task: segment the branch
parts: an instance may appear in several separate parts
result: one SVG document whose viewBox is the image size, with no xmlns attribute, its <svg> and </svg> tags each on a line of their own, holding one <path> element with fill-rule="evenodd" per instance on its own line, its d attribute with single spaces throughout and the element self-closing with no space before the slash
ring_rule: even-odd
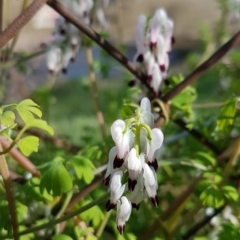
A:
<svg viewBox="0 0 240 240">
<path fill-rule="evenodd" d="M 49 142 L 56 146 L 56 147 L 64 149 L 72 153 L 72 154 L 76 154 L 77 152 L 81 150 L 81 147 L 75 145 L 68 141 L 57 137 L 53 137 L 46 134 L 33 129 L 29 129 L 25 132 L 27 133 L 35 136 L 47 142 Z M 22 127 L 19 127 L 17 128 L 22 129 Z"/>
<path fill-rule="evenodd" d="M 152 88 L 148 85 L 146 81 L 146 77 L 141 71 L 137 69 L 135 65 L 130 61 L 118 50 L 101 36 L 92 29 L 85 24 L 81 22 L 66 9 L 62 4 L 55 0 L 49 0 L 47 4 L 50 6 L 57 12 L 81 31 L 85 34 L 91 39 L 93 40 L 100 46 L 110 55 L 129 70 L 132 74 L 142 82 L 147 88 L 153 92 Z"/>
<path fill-rule="evenodd" d="M 11 40 L 16 34 L 16 33 L 26 25 L 38 11 L 47 1 L 48 0 L 36 0 L 28 6 L 10 25 L 0 34 L 0 49 L 4 47 L 10 39 Z"/>
<path fill-rule="evenodd" d="M 218 148 L 212 143 L 201 133 L 195 129 L 189 129 L 186 127 L 186 123 L 182 120 L 181 119 L 178 119 L 174 120 L 175 123 L 183 129 L 187 130 L 187 131 L 199 141 L 211 150 L 217 155 L 219 155 L 222 151 Z"/>
<path fill-rule="evenodd" d="M 220 208 L 215 210 L 215 211 L 212 215 L 208 216 L 206 216 L 200 221 L 196 224 L 184 234 L 181 238 L 181 239 L 186 240 L 193 236 L 194 234 L 207 224 L 208 224 L 208 223 L 213 217 L 217 215 L 223 210 L 225 206 Z"/>
<path fill-rule="evenodd" d="M 215 64 L 230 50 L 234 47 L 240 44 L 240 31 L 236 34 L 227 42 L 214 53 L 209 59 L 204 62 L 198 67 L 188 76 L 183 81 L 170 91 L 164 96 L 162 98 L 163 101 L 166 102 L 173 98 L 175 96 L 185 88 L 189 85 L 193 83 L 195 81 L 205 72 L 209 69 Z"/>
</svg>

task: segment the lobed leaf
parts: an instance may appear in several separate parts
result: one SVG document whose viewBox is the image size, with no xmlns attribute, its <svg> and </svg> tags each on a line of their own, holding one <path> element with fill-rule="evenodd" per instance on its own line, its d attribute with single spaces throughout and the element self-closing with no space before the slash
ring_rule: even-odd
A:
<svg viewBox="0 0 240 240">
<path fill-rule="evenodd" d="M 28 136 L 26 137 L 25 137 L 19 140 L 17 144 L 20 150 L 25 156 L 29 156 L 32 152 L 36 152 L 38 151 L 39 143 L 39 138 L 34 136 Z"/>
</svg>

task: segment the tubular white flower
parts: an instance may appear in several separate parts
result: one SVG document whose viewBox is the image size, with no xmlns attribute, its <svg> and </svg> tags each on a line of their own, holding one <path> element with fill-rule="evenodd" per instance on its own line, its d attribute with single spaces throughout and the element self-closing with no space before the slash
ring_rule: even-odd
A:
<svg viewBox="0 0 240 240">
<path fill-rule="evenodd" d="M 111 129 L 111 134 L 114 141 L 117 147 L 117 155 L 116 164 L 114 162 L 114 168 L 119 167 L 123 164 L 124 160 L 124 159 L 129 152 L 131 148 L 133 145 L 134 136 L 133 132 L 129 129 L 124 133 L 123 132 L 125 129 L 125 122 L 122 120 L 117 120 L 112 124 Z M 117 162 L 117 161 L 119 161 L 119 165 Z"/>
<path fill-rule="evenodd" d="M 108 159 L 107 169 L 104 179 L 104 183 L 105 185 L 109 185 L 111 175 L 113 172 L 113 162 L 117 154 L 117 148 L 115 145 L 114 147 L 110 149 Z"/>
<path fill-rule="evenodd" d="M 158 95 L 161 82 L 162 82 L 162 75 L 160 71 L 159 67 L 157 63 L 155 63 L 153 67 L 152 80 L 150 83 L 150 85 L 153 89 L 156 95 Z"/>
<path fill-rule="evenodd" d="M 157 150 L 161 147 L 164 139 L 164 136 L 161 130 L 156 128 L 155 128 L 151 130 L 151 135 L 152 139 L 153 140 L 149 141 L 149 150 L 146 157 L 149 165 L 150 165 L 151 167 L 152 165 L 156 172 L 158 167 L 158 166 L 155 154 Z"/>
<path fill-rule="evenodd" d="M 62 65 L 61 62 L 61 49 L 58 47 L 52 46 L 54 47 L 51 47 L 47 53 L 47 63 L 48 69 L 51 74 L 55 74 L 55 73 L 59 72 L 59 69 L 60 71 Z"/>
<path fill-rule="evenodd" d="M 132 204 L 132 207 L 137 209 L 138 211 L 140 204 L 140 202 L 146 198 L 148 197 L 146 190 L 144 189 L 143 176 L 141 173 L 138 178 L 137 184 L 134 190 L 135 191 L 132 191 L 129 197 L 130 200 Z"/>
<path fill-rule="evenodd" d="M 142 165 L 144 161 L 144 156 L 142 155 L 140 155 L 139 159 L 136 155 L 136 149 L 134 148 L 132 148 L 127 157 L 127 167 L 129 174 L 128 186 L 129 190 L 133 191 L 137 183 L 137 180 L 138 176 L 142 170 Z"/>
<path fill-rule="evenodd" d="M 132 208 L 131 202 L 124 196 L 123 196 L 119 202 L 117 208 L 117 227 L 121 235 L 122 234 L 123 234 L 125 226 L 125 224 L 128 220 L 131 214 Z"/>
<path fill-rule="evenodd" d="M 154 119 L 153 115 L 151 111 L 151 104 L 148 98 L 146 98 L 146 97 L 142 99 L 140 105 L 142 111 L 141 114 L 140 119 L 141 123 L 145 123 L 146 124 L 150 126 L 148 127 L 152 128 L 154 125 Z"/>
<path fill-rule="evenodd" d="M 156 206 L 158 205 L 158 201 L 157 194 L 158 185 L 155 174 L 154 170 L 150 168 L 148 164 L 144 163 L 143 167 L 144 169 L 143 178 L 144 176 L 144 185 L 147 192 L 149 198 L 155 207 Z"/>
<path fill-rule="evenodd" d="M 115 207 L 117 202 L 121 197 L 125 189 L 126 184 L 122 185 L 121 181 L 122 179 L 123 173 L 120 169 L 113 174 L 113 175 L 110 181 L 110 187 L 109 185 L 110 194 L 110 198 L 107 203 L 106 206 L 107 212 Z"/>
</svg>

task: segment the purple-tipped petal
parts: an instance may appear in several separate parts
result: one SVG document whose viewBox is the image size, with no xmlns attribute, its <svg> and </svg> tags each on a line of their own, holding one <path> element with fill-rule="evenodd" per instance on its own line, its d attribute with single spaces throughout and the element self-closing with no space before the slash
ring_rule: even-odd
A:
<svg viewBox="0 0 240 240">
<path fill-rule="evenodd" d="M 116 206 L 116 204 L 110 202 L 112 201 L 108 200 L 106 204 L 106 210 L 109 211 L 112 209 L 114 209 Z"/>
<path fill-rule="evenodd" d="M 143 54 L 139 54 L 136 60 L 137 62 L 142 63 L 143 63 L 144 59 Z"/>
<path fill-rule="evenodd" d="M 136 209 L 137 210 L 139 210 L 140 204 L 132 203 L 132 207 Z"/>
<path fill-rule="evenodd" d="M 118 225 L 117 228 L 120 234 L 123 235 L 125 227 L 125 225 Z"/>
<path fill-rule="evenodd" d="M 157 195 L 153 196 L 155 197 L 151 197 L 149 198 L 152 203 L 155 207 L 157 207 L 159 202 L 158 199 Z"/>
<path fill-rule="evenodd" d="M 114 169 L 119 168 L 123 165 L 124 161 L 124 159 L 121 159 L 116 156 L 113 163 L 113 167 Z"/>
<path fill-rule="evenodd" d="M 156 172 L 157 172 L 158 168 L 158 163 L 156 159 L 156 157 L 153 162 L 148 162 L 148 165 L 153 167 Z"/>
<path fill-rule="evenodd" d="M 111 174 L 103 180 L 105 186 L 109 186 L 110 181 L 111 177 Z"/>
<path fill-rule="evenodd" d="M 137 183 L 137 182 L 136 178 L 135 180 L 131 180 L 129 177 L 128 182 L 128 187 L 130 191 L 134 191 L 135 187 Z"/>
</svg>

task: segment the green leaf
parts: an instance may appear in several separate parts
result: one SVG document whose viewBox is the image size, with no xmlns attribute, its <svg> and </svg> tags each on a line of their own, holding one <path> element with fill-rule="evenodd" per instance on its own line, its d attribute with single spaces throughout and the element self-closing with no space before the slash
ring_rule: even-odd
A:
<svg viewBox="0 0 240 240">
<path fill-rule="evenodd" d="M 33 151 L 36 152 L 38 151 L 39 143 L 39 139 L 37 137 L 33 136 L 29 136 L 25 137 L 19 140 L 17 144 L 22 153 L 26 156 L 29 156 Z"/>
<path fill-rule="evenodd" d="M 221 191 L 216 185 L 213 185 L 209 187 L 204 191 L 202 192 L 200 196 L 200 200 L 202 201 L 203 205 L 215 208 L 218 208 L 224 205 L 225 201 L 224 202 L 224 197 Z"/>
<path fill-rule="evenodd" d="M 221 225 L 221 228 L 218 234 L 219 240 L 230 240 L 228 239 L 235 240 L 239 240 L 240 238 L 240 230 L 238 225 L 236 225 L 236 226 L 231 223 L 225 223 Z"/>
<path fill-rule="evenodd" d="M 11 111 L 6 111 L 0 116 L 0 120 L 1 124 L 2 124 L 6 127 L 8 127 L 14 124 L 15 116 L 13 112 Z"/>
<path fill-rule="evenodd" d="M 209 154 L 205 152 L 197 152 L 196 156 L 196 160 L 197 160 L 203 164 L 203 165 L 207 166 L 211 165 L 209 166 L 215 166 L 216 164 L 216 159 Z"/>
<path fill-rule="evenodd" d="M 43 193 L 45 188 L 46 189 L 48 193 L 53 195 L 54 196 L 58 196 L 69 191 L 72 187 L 73 185 L 71 177 L 69 173 L 61 161 L 55 161 L 50 165 L 48 169 L 46 169 L 42 177 L 40 185 L 40 189 L 41 193 Z"/>
<path fill-rule="evenodd" d="M 45 131 L 49 134 L 52 135 L 54 134 L 54 129 L 53 131 L 52 127 L 49 126 L 46 121 L 39 119 L 29 118 L 27 122 L 26 121 L 26 125 L 25 128 L 27 129 L 32 127 L 37 128 L 38 128 Z"/>
<path fill-rule="evenodd" d="M 58 234 L 60 235 L 56 235 L 51 239 L 54 240 L 74 240 L 72 238 L 67 235 L 63 234 Z"/>
<path fill-rule="evenodd" d="M 19 103 L 16 107 L 16 109 L 18 113 L 24 122 L 26 123 L 29 119 L 34 118 L 33 114 L 41 118 L 42 114 L 40 110 L 39 111 L 39 106 L 31 100 L 30 99 L 26 99 Z"/>
<path fill-rule="evenodd" d="M 93 226 L 97 227 L 100 223 L 104 216 L 103 212 L 101 210 L 98 206 L 95 206 L 93 207 L 88 210 L 84 212 L 80 215 L 83 220 L 88 221 L 92 221 L 93 225 Z M 85 204 L 89 203 L 85 201 L 84 204 Z"/>
<path fill-rule="evenodd" d="M 95 167 L 94 166 L 92 162 L 92 161 L 85 157 L 78 155 L 70 159 L 70 162 L 74 168 L 76 173 L 78 177 L 78 178 L 82 179 L 88 184 L 93 180 L 94 176 L 93 171 Z"/>
<path fill-rule="evenodd" d="M 222 187 L 222 190 L 225 197 L 229 200 L 237 201 L 239 199 L 239 195 L 237 189 L 231 186 L 227 185 L 227 186 Z"/>
<path fill-rule="evenodd" d="M 232 99 L 227 100 L 221 109 L 220 112 L 219 117 L 218 115 L 217 125 L 220 130 L 223 130 L 229 126 L 233 124 L 234 119 L 236 111 L 236 107 L 237 101 L 240 99 L 236 98 L 232 98 Z"/>
</svg>

